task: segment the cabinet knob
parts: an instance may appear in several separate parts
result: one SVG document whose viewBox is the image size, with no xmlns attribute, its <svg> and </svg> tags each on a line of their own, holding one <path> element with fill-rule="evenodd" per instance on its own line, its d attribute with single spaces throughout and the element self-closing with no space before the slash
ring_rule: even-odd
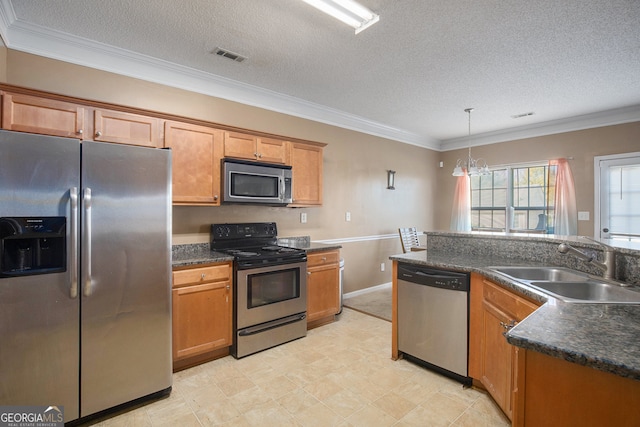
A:
<svg viewBox="0 0 640 427">
<path fill-rule="evenodd" d="M 83 129 L 80 129 L 76 132 L 81 135 L 83 134 Z"/>
<path fill-rule="evenodd" d="M 96 131 L 96 137 L 98 137 L 102 136 L 102 132 L 98 131 L 97 133 Z"/>
<path fill-rule="evenodd" d="M 515 320 L 510 320 L 509 323 L 503 322 L 501 320 L 500 324 L 503 328 L 504 330 L 503 335 L 507 336 L 506 335 L 509 330 L 515 326 L 516 322 Z"/>
<path fill-rule="evenodd" d="M 219 197 L 218 195 L 214 195 L 213 199 L 214 197 L 214 201 L 217 201 Z"/>
<path fill-rule="evenodd" d="M 228 290 L 230 290 L 230 285 L 227 285 L 226 288 Z"/>
<path fill-rule="evenodd" d="M 311 275 L 311 272 L 307 272 L 307 275 Z"/>
<path fill-rule="evenodd" d="M 321 259 L 323 262 L 327 261 L 327 258 L 326 257 L 322 257 Z"/>
<path fill-rule="evenodd" d="M 201 274 L 201 279 L 205 279 L 206 274 L 204 273 Z"/>
</svg>

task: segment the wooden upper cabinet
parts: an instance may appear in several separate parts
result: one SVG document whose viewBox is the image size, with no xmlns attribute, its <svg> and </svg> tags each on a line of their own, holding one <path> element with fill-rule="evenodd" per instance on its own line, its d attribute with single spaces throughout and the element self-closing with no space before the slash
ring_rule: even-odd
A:
<svg viewBox="0 0 640 427">
<path fill-rule="evenodd" d="M 172 175 L 173 203 L 187 205 L 220 205 L 220 166 L 223 132 L 217 129 L 180 122 L 168 121 L 165 124 L 165 141 L 164 146 L 172 149 L 172 159 L 173 171 Z"/>
<path fill-rule="evenodd" d="M 270 138 L 259 137 L 257 143 L 258 160 L 263 162 L 283 164 L 287 164 L 288 160 L 287 156 L 288 152 L 288 142 L 286 141 Z"/>
<path fill-rule="evenodd" d="M 142 146 L 154 148 L 159 148 L 163 146 L 162 133 L 162 123 L 161 119 L 135 114 L 109 110 L 97 109 L 94 112 L 94 131 L 93 140 L 100 141 Z"/>
<path fill-rule="evenodd" d="M 252 135 L 236 132 L 231 132 L 227 131 L 224 135 L 224 157 L 236 158 L 269 163 L 287 164 L 288 143 L 286 141 L 270 138 L 259 137 Z"/>
<path fill-rule="evenodd" d="M 323 185 L 323 146 L 295 142 L 291 144 L 291 158 L 293 189 L 293 203 L 289 206 L 317 206 L 322 205 Z"/>
<path fill-rule="evenodd" d="M 85 108 L 78 104 L 26 95 L 9 93 L 5 92 L 3 96 L 2 129 L 64 137 L 83 138 L 85 132 L 84 125 Z"/>
<path fill-rule="evenodd" d="M 251 135 L 234 132 L 224 132 L 224 157 L 228 157 L 252 160 L 257 160 L 256 145 L 257 141 L 257 137 Z"/>
</svg>

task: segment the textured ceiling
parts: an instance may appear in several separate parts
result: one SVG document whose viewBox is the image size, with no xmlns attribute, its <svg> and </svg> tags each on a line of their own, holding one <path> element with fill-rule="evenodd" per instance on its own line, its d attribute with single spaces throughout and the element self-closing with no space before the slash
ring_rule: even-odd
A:
<svg viewBox="0 0 640 427">
<path fill-rule="evenodd" d="M 640 0 L 483 0 L 360 0 L 381 17 L 379 22 L 356 36 L 351 28 L 298 0 L 21 0 L 1 0 L 1 34 L 9 48 L 46 55 L 56 48 L 42 49 L 52 34 L 70 44 L 77 40 L 93 45 L 93 53 L 118 48 L 158 60 L 153 66 L 170 68 L 174 64 L 242 84 L 244 89 L 267 89 L 260 93 L 263 105 L 271 95 L 286 95 L 294 113 L 300 100 L 300 116 L 338 124 L 342 116 L 346 127 L 378 129 L 373 132 L 420 145 L 446 149 L 449 142 L 464 141 L 468 131 L 465 107 L 474 107 L 471 130 L 473 134 L 514 131 L 611 111 L 624 112 L 625 121 L 640 120 Z M 210 54 L 218 46 L 248 57 L 241 64 Z M 57 52 L 54 57 L 76 63 L 73 58 Z M 530 112 L 536 114 L 515 120 L 510 116 Z M 108 68 L 89 61 L 83 65 Z M 287 112 L 287 106 L 273 109 Z"/>
</svg>

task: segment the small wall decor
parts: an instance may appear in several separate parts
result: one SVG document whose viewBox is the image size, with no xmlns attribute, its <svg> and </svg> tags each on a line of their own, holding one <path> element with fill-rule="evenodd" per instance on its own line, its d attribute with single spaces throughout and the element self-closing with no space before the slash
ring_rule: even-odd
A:
<svg viewBox="0 0 640 427">
<path fill-rule="evenodd" d="M 395 185 L 394 187 L 395 181 L 395 175 L 396 171 L 392 170 L 387 170 L 387 189 L 394 190 L 395 190 Z"/>
</svg>

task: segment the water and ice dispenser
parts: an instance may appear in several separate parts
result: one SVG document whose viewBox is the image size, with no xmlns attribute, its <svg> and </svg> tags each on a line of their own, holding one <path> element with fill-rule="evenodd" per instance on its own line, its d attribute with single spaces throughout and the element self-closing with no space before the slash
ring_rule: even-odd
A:
<svg viewBox="0 0 640 427">
<path fill-rule="evenodd" d="M 66 270 L 66 217 L 0 217 L 0 277 L 11 277 L 61 272 Z"/>
</svg>

